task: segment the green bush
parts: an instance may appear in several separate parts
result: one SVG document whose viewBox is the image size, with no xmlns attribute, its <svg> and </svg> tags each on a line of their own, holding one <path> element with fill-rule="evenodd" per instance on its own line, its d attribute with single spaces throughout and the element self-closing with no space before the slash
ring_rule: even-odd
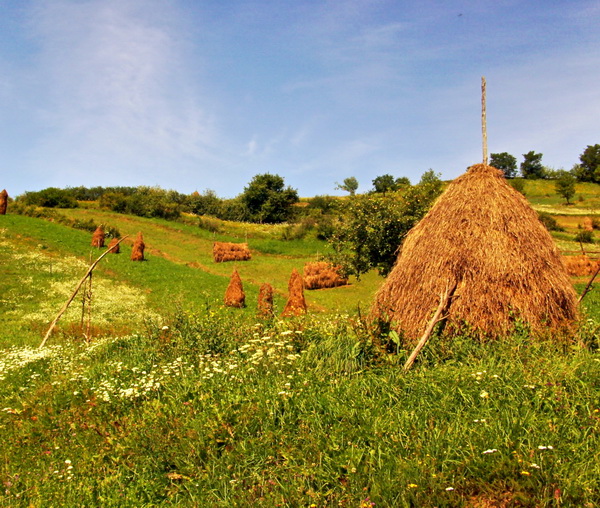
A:
<svg viewBox="0 0 600 508">
<path fill-rule="evenodd" d="M 557 222 L 555 218 L 551 214 L 544 212 L 539 212 L 538 215 L 540 220 L 546 227 L 550 231 L 555 231 L 560 232 L 565 230 Z"/>
<path fill-rule="evenodd" d="M 576 235 L 575 234 L 574 241 L 584 243 L 594 243 L 593 231 L 584 230 L 580 230 Z"/>
</svg>

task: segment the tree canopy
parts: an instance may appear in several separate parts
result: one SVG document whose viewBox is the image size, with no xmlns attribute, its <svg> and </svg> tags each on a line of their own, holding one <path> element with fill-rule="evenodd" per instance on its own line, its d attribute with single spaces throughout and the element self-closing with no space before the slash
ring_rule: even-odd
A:
<svg viewBox="0 0 600 508">
<path fill-rule="evenodd" d="M 584 151 L 580 156 L 580 161 L 578 173 L 578 178 L 580 181 L 600 183 L 600 144 L 593 145 L 588 145 Z"/>
<path fill-rule="evenodd" d="M 507 178 L 512 178 L 516 176 L 517 168 L 517 161 L 515 157 L 510 154 L 506 152 L 500 153 L 494 153 L 490 154 L 490 160 L 489 162 L 490 166 L 494 167 L 504 172 L 504 176 Z"/>
<path fill-rule="evenodd" d="M 354 196 L 359 186 L 358 180 L 354 177 L 348 177 L 343 180 L 342 184 L 336 183 L 336 188 L 348 192 L 352 196 Z"/>
<path fill-rule="evenodd" d="M 521 173 L 524 178 L 529 179 L 539 179 L 545 177 L 545 171 L 543 166 L 541 162 L 543 155 L 542 153 L 536 153 L 532 151 L 527 152 L 529 153 L 523 154 L 524 160 L 520 166 Z"/>
<path fill-rule="evenodd" d="M 266 173 L 255 175 L 250 183 L 245 187 L 243 192 L 240 196 L 241 201 L 246 207 L 248 211 L 249 217 L 252 222 L 267 223 L 279 223 L 287 221 L 292 215 L 292 206 L 300 200 L 296 190 L 289 187 L 285 187 L 284 180 L 281 176 Z"/>
</svg>

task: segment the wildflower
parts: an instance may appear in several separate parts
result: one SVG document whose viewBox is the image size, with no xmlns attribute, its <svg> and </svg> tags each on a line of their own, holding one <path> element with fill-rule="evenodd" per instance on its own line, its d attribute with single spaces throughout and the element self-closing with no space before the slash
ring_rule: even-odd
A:
<svg viewBox="0 0 600 508">
<path fill-rule="evenodd" d="M 520 474 L 524 476 L 530 476 L 531 474 L 530 472 L 526 471 L 521 471 L 521 473 Z"/>
<path fill-rule="evenodd" d="M 549 445 L 547 446 L 541 445 L 537 447 L 539 448 L 537 449 L 542 450 L 553 450 L 553 446 Z"/>
<path fill-rule="evenodd" d="M 408 488 L 417 488 L 418 486 L 417 484 L 411 483 L 409 485 L 408 483 Z"/>
<path fill-rule="evenodd" d="M 480 396 L 482 398 L 489 398 L 489 393 L 486 391 L 481 391 Z"/>
<path fill-rule="evenodd" d="M 483 450 L 482 454 L 489 454 L 494 453 L 498 451 L 497 449 L 488 449 L 484 451 Z"/>
<path fill-rule="evenodd" d="M 541 467 L 537 464 L 535 463 L 531 463 L 530 467 L 531 467 L 535 469 L 540 469 Z"/>
<path fill-rule="evenodd" d="M 451 491 L 456 490 L 452 487 L 446 487 L 445 490 L 447 491 Z"/>
</svg>

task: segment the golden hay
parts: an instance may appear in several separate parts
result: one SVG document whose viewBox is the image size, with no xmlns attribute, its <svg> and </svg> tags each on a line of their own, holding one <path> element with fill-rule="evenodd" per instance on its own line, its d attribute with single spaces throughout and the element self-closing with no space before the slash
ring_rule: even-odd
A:
<svg viewBox="0 0 600 508">
<path fill-rule="evenodd" d="M 109 248 L 111 253 L 117 254 L 120 253 L 120 244 L 118 244 L 119 240 L 116 238 L 112 238 L 108 245 L 108 249 Z"/>
<path fill-rule="evenodd" d="M 314 289 L 331 288 L 346 285 L 348 281 L 347 278 L 343 278 L 339 272 L 339 267 L 334 266 L 325 261 L 306 263 L 303 270 L 304 280 L 304 287 L 310 290 Z"/>
<path fill-rule="evenodd" d="M 389 322 L 410 340 L 416 340 L 424 330 L 445 289 L 456 282 L 457 288 L 448 310 L 444 332 L 450 334 L 468 330 L 478 337 L 498 338 L 512 331 L 519 320 L 535 334 L 564 331 L 577 317 L 577 297 L 552 238 L 524 197 L 507 183 L 499 170 L 479 163 L 451 183 L 426 216 L 408 233 L 392 271 L 378 292 L 371 313 L 372 317 Z"/>
<path fill-rule="evenodd" d="M 269 317 L 273 316 L 273 288 L 269 283 L 265 283 L 260 286 L 258 297 L 258 315 L 262 317 Z"/>
<path fill-rule="evenodd" d="M 247 243 L 240 243 L 240 244 L 224 242 L 214 242 L 213 247 L 213 258 L 215 262 L 241 261 L 251 260 L 251 254 Z"/>
<path fill-rule="evenodd" d="M 137 236 L 134 242 L 131 255 L 131 261 L 144 261 L 144 256 L 145 244 L 143 240 L 143 236 L 141 232 L 138 232 Z"/>
<path fill-rule="evenodd" d="M 6 190 L 5 189 L 0 192 L 0 215 L 5 215 L 7 211 L 8 198 L 8 194 Z"/>
<path fill-rule="evenodd" d="M 582 226 L 584 231 L 588 231 L 593 232 L 594 230 L 593 224 L 593 220 L 589 217 L 584 217 Z"/>
<path fill-rule="evenodd" d="M 591 259 L 585 255 L 580 255 L 578 256 L 564 256 L 562 259 L 567 271 L 570 276 L 581 276 L 592 275 L 597 269 L 600 261 Z"/>
<path fill-rule="evenodd" d="M 100 248 L 104 247 L 105 241 L 105 233 L 103 228 L 101 224 L 100 226 L 97 227 L 92 236 L 91 246 L 93 247 Z"/>
<path fill-rule="evenodd" d="M 224 302 L 226 306 L 240 308 L 245 307 L 245 294 L 243 288 L 242 282 L 237 270 L 234 269 L 228 286 L 225 293 Z"/>
<path fill-rule="evenodd" d="M 298 316 L 306 313 L 307 309 L 305 298 L 304 299 L 303 282 L 302 277 L 298 274 L 297 270 L 294 268 L 288 283 L 289 296 L 284 309 L 281 315 L 284 316 Z"/>
</svg>

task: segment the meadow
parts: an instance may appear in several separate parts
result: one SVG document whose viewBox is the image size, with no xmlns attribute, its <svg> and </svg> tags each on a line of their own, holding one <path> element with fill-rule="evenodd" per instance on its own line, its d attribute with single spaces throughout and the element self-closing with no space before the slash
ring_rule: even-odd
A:
<svg viewBox="0 0 600 508">
<path fill-rule="evenodd" d="M 49 324 L 99 251 L 90 247 L 91 234 L 41 219 L 9 214 L 0 218 L 0 351 L 1 506 L 9 506 L 391 506 L 597 506 L 600 501 L 600 295 L 595 288 L 583 301 L 581 324 L 570 338 L 533 340 L 524 328 L 501 341 L 483 343 L 467 338 L 433 338 L 407 374 L 400 368 L 409 353 L 395 337 L 379 335 L 363 317 L 382 278 L 372 273 L 345 287 L 307 292 L 308 315 L 285 320 L 278 317 L 284 305 L 289 274 L 329 248 L 317 239 L 283 240 L 282 228 L 220 222 L 209 229 L 198 227 L 190 217 L 181 223 L 125 216 L 89 207 L 63 213 L 113 226 L 129 236 L 120 255 L 109 254 L 93 273 L 91 332 L 84 337 L 86 312 L 79 297 L 60 321 L 46 348 L 37 348 Z M 210 254 L 213 241 L 249 241 L 253 256 L 249 262 L 214 264 Z M 233 267 L 239 271 L 247 296 L 246 309 L 226 309 L 221 303 Z M 257 287 L 264 281 L 275 286 L 275 317 L 266 320 L 256 317 Z M 129 262 L 131 239 L 141 230 L 148 248 L 146 262 Z M 567 251 L 580 248 L 571 238 L 578 225 L 565 213 L 557 217 L 568 229 L 559 240 Z M 528 191 L 534 206 L 552 205 L 543 191 Z M 576 288 L 581 292 L 586 279 L 577 279 Z"/>
</svg>

